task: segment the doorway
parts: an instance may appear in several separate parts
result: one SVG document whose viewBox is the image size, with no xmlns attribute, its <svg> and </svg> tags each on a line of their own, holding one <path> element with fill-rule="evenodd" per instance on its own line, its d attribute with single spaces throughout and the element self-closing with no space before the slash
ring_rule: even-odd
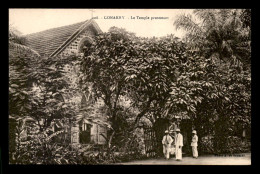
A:
<svg viewBox="0 0 260 174">
<path fill-rule="evenodd" d="M 82 144 L 89 144 L 91 140 L 91 133 L 90 135 L 91 131 L 91 125 L 86 123 L 82 123 L 82 125 L 78 128 L 80 129 L 79 142 Z"/>
</svg>

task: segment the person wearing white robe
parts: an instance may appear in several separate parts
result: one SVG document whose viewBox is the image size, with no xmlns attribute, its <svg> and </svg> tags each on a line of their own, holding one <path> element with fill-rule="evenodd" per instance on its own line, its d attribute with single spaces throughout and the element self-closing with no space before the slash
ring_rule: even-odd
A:
<svg viewBox="0 0 260 174">
<path fill-rule="evenodd" d="M 195 134 L 197 134 L 196 130 L 193 130 L 192 133 L 193 134 L 192 139 L 191 146 L 192 148 L 193 158 L 198 158 L 198 152 L 197 148 L 198 144 L 197 145 L 198 140 L 198 136 Z"/>
<path fill-rule="evenodd" d="M 168 131 L 166 129 L 165 134 L 166 134 L 163 138 L 162 142 L 163 146 L 163 152 L 166 159 L 169 159 L 170 152 L 171 148 L 171 144 L 173 141 L 172 137 L 170 136 Z"/>
<path fill-rule="evenodd" d="M 183 137 L 181 133 L 180 134 L 180 129 L 176 129 L 177 134 L 175 139 L 176 153 L 176 160 L 178 161 L 182 160 L 182 153 L 183 141 Z"/>
</svg>

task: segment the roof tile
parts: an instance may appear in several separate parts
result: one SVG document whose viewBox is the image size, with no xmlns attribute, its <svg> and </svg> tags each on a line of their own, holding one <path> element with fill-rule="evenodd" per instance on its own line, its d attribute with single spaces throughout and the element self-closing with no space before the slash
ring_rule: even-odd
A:
<svg viewBox="0 0 260 174">
<path fill-rule="evenodd" d="M 61 45 L 78 29 L 87 21 L 83 21 L 85 22 L 81 22 L 70 25 L 54 28 L 39 32 L 31 34 L 24 36 L 27 38 L 27 42 L 29 46 L 30 46 L 34 49 L 41 55 L 49 55 L 52 53 Z"/>
</svg>

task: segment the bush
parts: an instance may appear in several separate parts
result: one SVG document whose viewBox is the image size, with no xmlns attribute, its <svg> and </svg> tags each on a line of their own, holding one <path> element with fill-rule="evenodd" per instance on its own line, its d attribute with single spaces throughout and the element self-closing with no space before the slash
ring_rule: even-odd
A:
<svg viewBox="0 0 260 174">
<path fill-rule="evenodd" d="M 141 135 L 140 137 L 140 130 L 136 129 L 136 130 L 130 133 L 129 136 L 124 137 L 121 147 L 119 147 L 115 145 L 109 149 L 110 148 L 104 147 L 100 148 L 99 152 L 95 151 L 85 151 L 82 155 L 81 161 L 78 163 L 87 165 L 92 164 L 108 164 L 125 162 L 133 160 L 143 159 L 147 157 L 145 155 L 143 152 L 143 140 Z M 82 147 L 83 146 L 79 147 L 78 146 L 78 151 L 81 151 Z"/>
<path fill-rule="evenodd" d="M 198 148 L 201 153 L 206 154 L 212 154 L 214 153 L 214 149 L 213 140 L 214 139 L 213 136 L 206 136 L 201 138 L 201 142 L 199 144 Z"/>
<path fill-rule="evenodd" d="M 127 162 L 133 160 L 143 159 L 146 158 L 144 155 L 135 153 L 133 152 L 109 152 L 109 150 L 105 150 L 107 151 L 100 151 L 96 153 L 95 152 L 85 153 L 80 164 L 111 164 L 116 163 Z"/>
<path fill-rule="evenodd" d="M 226 149 L 223 149 L 224 153 L 228 153 L 230 154 L 237 153 L 241 153 L 250 152 L 251 150 L 251 142 L 245 141 L 244 142 L 241 138 L 234 136 L 229 136 L 228 139 L 227 145 Z"/>
<path fill-rule="evenodd" d="M 125 162 L 133 160 L 143 159 L 147 157 L 145 155 L 143 152 L 142 146 L 140 141 L 140 137 L 138 136 L 134 133 L 133 136 L 132 136 L 127 139 L 129 140 L 124 142 L 125 146 L 118 148 L 117 146 L 113 146 L 110 150 L 106 147 L 104 147 L 97 152 L 92 151 L 86 152 L 84 153 L 81 164 L 108 164 Z"/>
<path fill-rule="evenodd" d="M 247 141 L 244 141 L 240 138 L 236 136 L 228 136 L 226 145 L 222 148 L 218 150 L 214 147 L 213 140 L 214 142 L 214 137 L 212 136 L 206 136 L 201 138 L 201 142 L 199 148 L 201 152 L 201 153 L 206 154 L 226 154 L 241 153 L 250 152 L 251 150 L 251 142 Z"/>
<path fill-rule="evenodd" d="M 106 147 L 102 147 L 99 151 L 94 151 L 93 145 L 69 145 L 57 143 L 54 138 L 59 135 L 63 131 L 59 131 L 48 136 L 45 132 L 38 132 L 33 135 L 30 135 L 29 140 L 30 141 L 22 142 L 20 140 L 18 148 L 15 151 L 10 159 L 10 164 L 68 164 L 83 165 L 104 164 L 108 164 L 124 162 L 137 159 L 141 159 L 145 156 L 143 156 L 139 147 L 139 138 L 136 136 L 131 137 L 125 146 L 118 151 L 118 148 L 115 146 L 110 149 Z"/>
<path fill-rule="evenodd" d="M 63 131 L 59 131 L 49 135 L 46 132 L 48 131 L 41 132 L 35 131 L 37 132 L 31 132 L 31 134 L 27 136 L 28 141 L 21 141 L 23 140 L 17 138 L 16 141 L 16 146 L 17 144 L 15 151 L 12 152 L 11 157 L 9 162 L 12 164 L 71 164 L 79 162 L 77 161 L 78 157 L 81 153 L 77 152 L 77 149 L 70 147 L 70 145 L 63 144 L 57 143 L 55 142 L 54 138 L 60 135 Z"/>
</svg>

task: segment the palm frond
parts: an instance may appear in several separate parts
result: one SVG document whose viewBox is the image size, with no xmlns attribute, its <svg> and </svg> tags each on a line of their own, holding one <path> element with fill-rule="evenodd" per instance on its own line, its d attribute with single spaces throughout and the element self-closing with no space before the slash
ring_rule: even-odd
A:
<svg viewBox="0 0 260 174">
<path fill-rule="evenodd" d="M 216 16 L 216 12 L 217 14 L 216 10 L 212 9 L 197 9 L 193 11 L 193 12 L 197 18 L 198 17 L 201 21 L 202 19 L 202 25 L 204 28 L 208 28 L 216 26 L 217 19 Z"/>
<path fill-rule="evenodd" d="M 174 24 L 175 25 L 177 30 L 179 29 L 183 29 L 189 32 L 190 33 L 198 33 L 203 32 L 203 30 L 200 25 L 196 23 L 190 14 L 185 15 L 184 13 L 183 15 L 179 15 L 175 21 Z"/>
<path fill-rule="evenodd" d="M 25 40 L 25 37 L 22 36 L 21 32 L 20 32 L 15 28 L 11 26 L 9 26 L 9 41 L 13 41 L 12 42 L 24 45 L 26 45 L 25 42 L 26 38 Z"/>
<path fill-rule="evenodd" d="M 33 55 L 40 56 L 38 52 L 31 48 L 27 46 L 17 43 L 13 42 L 9 40 L 9 49 L 10 51 L 13 50 L 20 53 L 26 53 L 24 52 L 35 54 Z"/>
<path fill-rule="evenodd" d="M 8 53 L 12 54 L 12 50 L 13 51 L 20 53 L 30 53 L 37 56 L 40 56 L 38 52 L 31 48 L 26 45 L 26 41 L 25 37 L 21 36 L 21 34 L 18 30 L 11 26 L 9 26 L 9 50 L 10 52 Z"/>
</svg>

